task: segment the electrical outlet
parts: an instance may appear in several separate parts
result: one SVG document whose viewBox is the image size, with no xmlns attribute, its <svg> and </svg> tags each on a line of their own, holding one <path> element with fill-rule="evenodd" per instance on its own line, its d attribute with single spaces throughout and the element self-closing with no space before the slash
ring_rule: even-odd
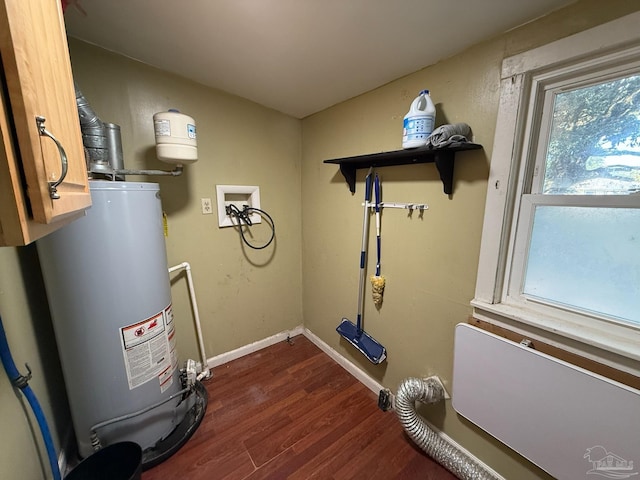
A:
<svg viewBox="0 0 640 480">
<path fill-rule="evenodd" d="M 213 213 L 213 209 L 212 202 L 211 198 L 201 198 L 201 206 L 202 214 L 204 215 Z"/>
<path fill-rule="evenodd" d="M 387 411 L 393 408 L 392 395 L 391 391 L 387 389 L 382 389 L 384 390 L 380 390 L 378 400 L 378 407 L 383 411 Z"/>
</svg>

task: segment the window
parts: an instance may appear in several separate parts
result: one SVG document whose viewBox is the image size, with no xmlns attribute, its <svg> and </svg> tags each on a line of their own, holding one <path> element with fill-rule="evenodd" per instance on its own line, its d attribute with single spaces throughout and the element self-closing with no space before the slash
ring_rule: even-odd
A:
<svg viewBox="0 0 640 480">
<path fill-rule="evenodd" d="M 604 362 L 639 375 L 640 355 L 640 34 L 636 33 L 640 12 L 505 60 L 503 64 L 500 107 L 492 157 L 474 310 L 474 316 L 496 323 L 545 332 L 554 342 L 601 361 L 602 352 L 614 353 Z"/>
</svg>

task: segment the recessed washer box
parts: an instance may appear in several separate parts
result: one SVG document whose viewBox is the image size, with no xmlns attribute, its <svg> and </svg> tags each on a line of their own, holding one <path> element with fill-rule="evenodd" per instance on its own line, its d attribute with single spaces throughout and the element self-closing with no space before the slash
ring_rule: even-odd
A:
<svg viewBox="0 0 640 480">
<path fill-rule="evenodd" d="M 216 190 L 218 213 L 219 227 L 228 227 L 238 225 L 238 221 L 234 218 L 230 217 L 226 212 L 226 207 L 233 204 L 242 212 L 245 205 L 255 208 L 260 209 L 260 191 L 258 186 L 219 185 L 216 185 Z M 261 215 L 254 213 L 249 216 L 252 223 L 261 223 Z"/>
</svg>

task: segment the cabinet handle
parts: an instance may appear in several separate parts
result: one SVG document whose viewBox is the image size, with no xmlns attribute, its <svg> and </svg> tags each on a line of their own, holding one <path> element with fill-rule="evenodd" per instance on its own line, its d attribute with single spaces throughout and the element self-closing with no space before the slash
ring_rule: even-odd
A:
<svg viewBox="0 0 640 480">
<path fill-rule="evenodd" d="M 44 124 L 46 120 L 44 116 L 37 116 L 36 121 L 39 133 L 42 136 L 46 136 L 54 141 L 58 149 L 61 160 L 61 171 L 60 176 L 57 181 L 48 182 L 50 199 L 60 199 L 60 195 L 57 192 L 57 186 L 63 182 L 67 174 L 68 164 L 66 152 L 60 142 L 48 131 L 46 129 Z"/>
</svg>

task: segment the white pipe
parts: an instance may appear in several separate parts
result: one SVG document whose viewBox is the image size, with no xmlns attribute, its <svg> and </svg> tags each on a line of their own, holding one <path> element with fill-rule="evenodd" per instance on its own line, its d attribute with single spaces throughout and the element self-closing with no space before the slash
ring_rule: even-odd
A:
<svg viewBox="0 0 640 480">
<path fill-rule="evenodd" d="M 192 277 L 190 264 L 187 262 L 183 262 L 183 263 L 169 268 L 169 274 L 179 270 L 184 269 L 187 274 L 187 280 L 189 291 L 190 300 L 194 315 L 195 326 L 196 334 L 203 371 L 197 377 L 198 380 L 207 379 L 211 377 L 212 373 L 209 368 L 204 345 L 199 314 Z"/>
</svg>

